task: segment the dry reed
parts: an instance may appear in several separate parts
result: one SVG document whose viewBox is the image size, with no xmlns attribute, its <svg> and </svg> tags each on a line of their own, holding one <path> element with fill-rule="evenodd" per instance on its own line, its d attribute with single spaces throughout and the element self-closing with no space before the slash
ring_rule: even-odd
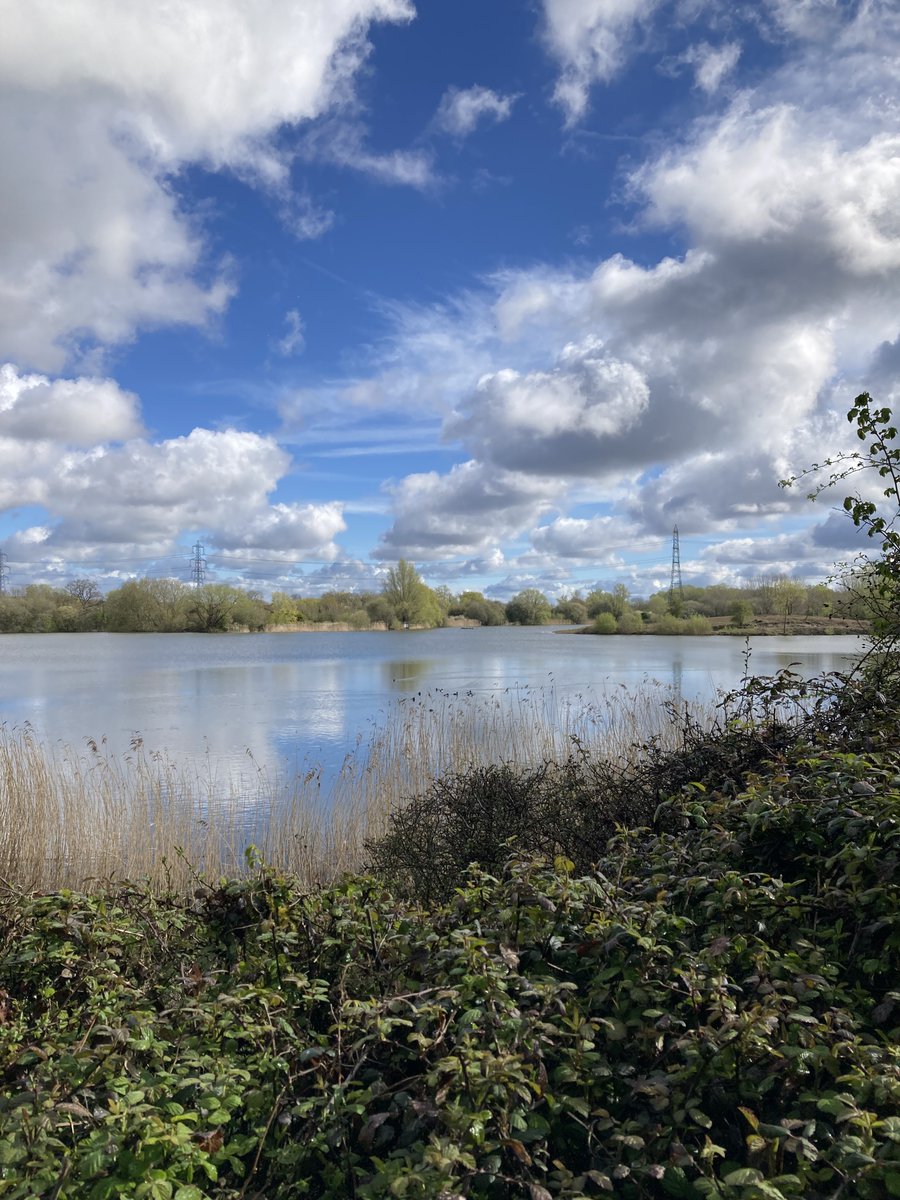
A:
<svg viewBox="0 0 900 1200">
<path fill-rule="evenodd" d="M 128 753 L 115 756 L 103 743 L 87 742 L 84 750 L 43 744 L 30 727 L 0 727 L 0 884 L 32 891 L 82 886 L 96 880 L 147 879 L 154 886 L 186 891 L 197 882 L 243 871 L 248 845 L 256 845 L 265 860 L 295 872 L 312 888 L 365 866 L 365 841 L 385 832 L 390 813 L 440 775 L 494 762 L 524 765 L 563 759 L 575 751 L 624 763 L 634 758 L 649 738 L 676 749 L 683 724 L 666 688 L 652 683 L 635 693 L 622 688 L 603 694 L 558 698 L 553 687 L 512 689 L 496 697 L 435 691 L 402 701 L 346 758 L 335 779 L 327 783 L 315 767 L 291 779 L 275 775 L 248 760 L 249 772 L 240 782 L 219 779 L 214 762 L 188 771 L 160 753 L 150 753 L 136 737 Z M 711 722 L 714 711 L 692 709 L 692 718 Z"/>
</svg>

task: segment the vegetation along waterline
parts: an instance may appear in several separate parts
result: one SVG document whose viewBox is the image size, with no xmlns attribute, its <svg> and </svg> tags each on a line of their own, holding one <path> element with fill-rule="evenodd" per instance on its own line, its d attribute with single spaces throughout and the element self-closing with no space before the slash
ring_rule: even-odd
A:
<svg viewBox="0 0 900 1200">
<path fill-rule="evenodd" d="M 554 604 L 538 589 L 526 588 L 504 604 L 473 590 L 454 594 L 446 588 L 428 588 L 413 565 L 402 560 L 387 572 L 381 592 L 330 591 L 313 598 L 276 591 L 268 601 L 259 593 L 213 582 L 196 588 L 174 578 L 136 578 L 104 595 L 94 580 L 80 577 L 57 589 L 45 584 L 13 588 L 0 595 L 0 633 L 108 632 L 353 631 L 420 629 L 457 625 L 490 626 L 564 624 L 588 627 L 594 633 L 733 634 L 867 632 L 876 616 L 865 572 L 852 572 L 833 584 L 807 584 L 787 576 L 759 574 L 743 587 L 685 585 L 674 598 L 666 589 L 646 597 L 630 595 L 625 585 L 561 595 Z"/>
<path fill-rule="evenodd" d="M 333 882 L 346 872 L 366 868 L 366 842 L 383 834 L 392 816 L 412 797 L 426 795 L 435 781 L 501 762 L 512 769 L 553 771 L 577 749 L 579 756 L 624 765 L 634 762 L 647 743 L 675 750 L 682 743 L 684 719 L 704 728 L 714 723 L 716 712 L 703 704 L 674 703 L 670 688 L 650 684 L 634 692 L 622 687 L 585 695 L 561 696 L 552 689 L 513 691 L 501 698 L 428 690 L 400 701 L 346 757 L 335 777 L 314 766 L 290 773 L 260 766 L 248 756 L 239 778 L 222 777 L 214 761 L 202 759 L 188 766 L 146 747 L 138 736 L 123 754 L 91 739 L 82 747 L 46 743 L 29 726 L 0 728 L 0 879 L 26 890 L 85 886 L 90 880 L 145 877 L 154 887 L 189 892 L 197 874 L 241 873 L 247 846 L 256 845 L 270 864 L 296 874 L 308 887 Z"/>
<path fill-rule="evenodd" d="M 540 763 L 468 762 L 411 792 L 366 844 L 367 870 L 320 889 L 250 853 L 243 878 L 195 877 L 191 893 L 130 882 L 40 894 L 7 884 L 0 897 L 0 1196 L 57 1198 L 160 1197 L 164 1200 L 422 1197 L 434 1200 L 578 1197 L 871 1200 L 900 1195 L 900 680 L 894 621 L 900 542 L 855 496 L 850 515 L 876 538 L 880 553 L 869 580 L 880 611 L 879 642 L 854 673 L 806 682 L 789 673 L 747 682 L 719 711 L 714 729 L 678 708 L 674 746 L 649 737 L 629 755 L 607 758 L 574 741 L 569 756 Z M 867 451 L 878 468 L 896 464 L 892 430 Z M 885 423 L 861 397 L 851 416 Z"/>
</svg>

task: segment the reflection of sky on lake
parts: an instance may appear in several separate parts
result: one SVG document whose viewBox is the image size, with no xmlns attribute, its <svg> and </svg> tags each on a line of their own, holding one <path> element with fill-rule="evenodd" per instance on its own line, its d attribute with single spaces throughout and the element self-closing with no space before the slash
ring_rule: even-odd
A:
<svg viewBox="0 0 900 1200">
<path fill-rule="evenodd" d="M 713 699 L 717 690 L 736 687 L 744 671 L 745 640 L 736 638 L 589 637 L 515 628 L 384 633 L 211 636 L 195 635 L 3 635 L 0 639 L 0 718 L 10 727 L 29 721 L 42 738 L 79 747 L 89 738 L 105 738 L 112 753 L 124 753 L 137 733 L 148 751 L 163 751 L 178 764 L 213 762 L 217 777 L 241 778 L 259 769 L 287 777 L 319 764 L 327 777 L 409 697 L 437 690 L 455 700 L 495 698 L 501 707 L 525 703 L 556 709 L 613 691 L 623 684 L 633 691 L 655 679 L 686 699 Z M 753 641 L 751 671 L 765 675 L 793 665 L 804 675 L 845 668 L 860 644 L 855 638 L 830 637 L 789 639 L 773 637 Z"/>
</svg>

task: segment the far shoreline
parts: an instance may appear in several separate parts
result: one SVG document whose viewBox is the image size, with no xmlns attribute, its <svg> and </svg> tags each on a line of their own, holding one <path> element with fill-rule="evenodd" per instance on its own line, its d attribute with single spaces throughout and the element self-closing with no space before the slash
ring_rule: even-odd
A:
<svg viewBox="0 0 900 1200">
<path fill-rule="evenodd" d="M 729 617 L 707 617 L 710 627 L 708 632 L 694 635 L 657 631 L 651 623 L 633 632 L 598 632 L 590 626 L 557 631 L 599 637 L 664 636 L 774 637 L 857 636 L 869 636 L 872 632 L 871 622 L 850 618 L 831 618 L 811 619 L 807 617 L 785 620 L 780 617 L 768 617 L 751 621 L 742 626 L 735 626 Z"/>
</svg>

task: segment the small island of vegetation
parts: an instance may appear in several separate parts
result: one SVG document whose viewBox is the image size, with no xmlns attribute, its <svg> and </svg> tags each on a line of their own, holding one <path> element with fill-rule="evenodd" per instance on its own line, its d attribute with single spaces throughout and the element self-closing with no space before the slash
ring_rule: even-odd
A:
<svg viewBox="0 0 900 1200">
<path fill-rule="evenodd" d="M 151 881 L 82 881 L 78 887 L 34 890 L 7 854 L 0 902 L 0 1195 L 11 1200 L 251 1200 L 382 1200 L 574 1200 L 611 1195 L 633 1200 L 880 1200 L 900 1194 L 900 664 L 895 615 L 900 582 L 896 429 L 861 395 L 850 413 L 868 443 L 862 463 L 888 476 L 888 517 L 856 494 L 846 508 L 880 548 L 867 576 L 881 611 L 872 650 L 850 675 L 805 682 L 790 674 L 748 680 L 709 727 L 674 708 L 677 745 L 650 740 L 615 760 L 578 745 L 563 762 L 489 763 L 438 778 L 388 814 L 385 826 L 360 846 L 360 871 L 318 884 L 249 850 L 244 874 L 229 878 L 193 873 L 177 887 L 163 869 Z M 38 781 L 7 773 L 0 786 L 6 807 Z M 28 837 L 27 823 L 3 821 L 4 839 Z M 62 853 L 60 875 L 79 866 Z"/>
</svg>

